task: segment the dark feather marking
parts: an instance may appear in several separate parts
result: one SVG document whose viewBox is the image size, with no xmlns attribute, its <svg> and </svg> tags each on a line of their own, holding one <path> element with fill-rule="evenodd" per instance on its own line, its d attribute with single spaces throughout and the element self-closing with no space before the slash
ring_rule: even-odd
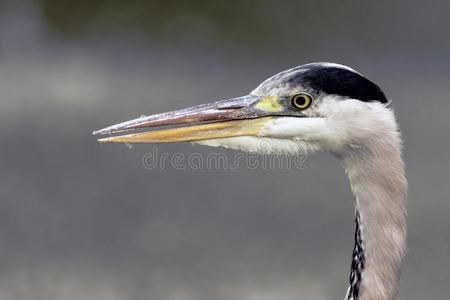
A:
<svg viewBox="0 0 450 300">
<path fill-rule="evenodd" d="M 358 212 L 356 212 L 356 216 L 355 221 L 356 225 L 355 236 L 355 244 L 353 252 L 352 259 L 351 269 L 349 281 L 350 281 L 350 286 L 348 294 L 346 299 L 358 300 L 360 293 L 360 288 L 362 273 L 365 267 L 365 256 L 363 247 L 363 243 L 360 228 L 360 217 Z"/>
<path fill-rule="evenodd" d="M 384 103 L 388 102 L 386 96 L 378 86 L 374 83 L 360 74 L 349 69 L 318 63 L 312 63 L 292 69 L 293 73 L 286 81 L 290 84 L 295 85 L 299 84 L 304 86 L 307 85 L 312 89 L 319 92 L 323 91 L 324 92 L 331 95 L 337 95 L 354 99 L 366 102 L 377 101 Z"/>
</svg>

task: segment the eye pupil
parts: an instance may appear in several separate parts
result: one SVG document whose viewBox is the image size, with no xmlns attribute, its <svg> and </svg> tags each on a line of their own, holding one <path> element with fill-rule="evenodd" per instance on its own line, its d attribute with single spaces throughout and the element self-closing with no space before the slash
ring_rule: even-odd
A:
<svg viewBox="0 0 450 300">
<path fill-rule="evenodd" d="M 298 109 L 305 109 L 309 107 L 312 103 L 312 98 L 310 95 L 302 93 L 303 94 L 297 94 L 292 97 L 292 106 Z"/>
<path fill-rule="evenodd" d="M 303 106 L 306 102 L 307 101 L 304 96 L 300 96 L 296 98 L 296 104 L 299 106 Z"/>
</svg>

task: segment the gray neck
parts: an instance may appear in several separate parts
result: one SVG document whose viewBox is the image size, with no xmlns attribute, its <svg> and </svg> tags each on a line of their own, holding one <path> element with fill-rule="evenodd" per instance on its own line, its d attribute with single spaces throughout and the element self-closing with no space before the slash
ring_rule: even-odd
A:
<svg viewBox="0 0 450 300">
<path fill-rule="evenodd" d="M 404 165 L 401 155 L 401 140 L 395 127 L 391 132 L 383 133 L 383 136 L 374 136 L 372 141 L 364 140 L 364 146 L 351 146 L 342 156 L 356 201 L 356 222 L 355 245 L 353 254 L 350 281 L 350 286 L 347 293 L 346 299 L 361 300 L 391 300 L 397 297 L 402 258 L 405 254 L 406 240 L 406 192 L 407 186 L 404 174 Z"/>
</svg>

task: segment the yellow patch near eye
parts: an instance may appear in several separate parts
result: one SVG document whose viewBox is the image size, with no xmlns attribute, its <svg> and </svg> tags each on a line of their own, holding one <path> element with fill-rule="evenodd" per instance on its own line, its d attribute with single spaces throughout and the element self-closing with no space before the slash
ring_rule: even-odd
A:
<svg viewBox="0 0 450 300">
<path fill-rule="evenodd" d="M 263 97 L 255 106 L 255 108 L 268 112 L 279 112 L 284 110 L 284 107 L 277 101 L 277 97 L 271 96 L 266 96 L 268 97 Z"/>
</svg>

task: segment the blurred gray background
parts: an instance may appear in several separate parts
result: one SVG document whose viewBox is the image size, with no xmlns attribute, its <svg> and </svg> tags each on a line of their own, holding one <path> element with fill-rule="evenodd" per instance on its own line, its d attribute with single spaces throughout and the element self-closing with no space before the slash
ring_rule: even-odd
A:
<svg viewBox="0 0 450 300">
<path fill-rule="evenodd" d="M 98 145 L 91 131 L 144 114 L 154 113 L 245 94 L 270 75 L 293 66 L 314 61 L 332 61 L 352 66 L 380 85 L 391 98 L 405 139 L 405 155 L 409 185 L 409 252 L 404 265 L 400 299 L 448 299 L 450 292 L 450 164 L 449 159 L 450 1 L 280 1 L 260 0 L 238 1 L 178 1 L 60 0 L 14 1 L 0 1 L 0 300 L 56 299 L 247 300 L 343 299 L 347 286 L 353 243 L 353 200 L 347 179 L 338 161 L 326 153 L 308 157 L 305 170 L 252 170 L 243 166 L 234 170 L 178 170 L 171 168 L 148 170 L 143 167 L 142 158 L 153 146 Z M 187 144 L 159 145 L 158 152 L 208 154 L 212 149 Z M 220 150 L 232 157 L 235 152 Z"/>
</svg>

